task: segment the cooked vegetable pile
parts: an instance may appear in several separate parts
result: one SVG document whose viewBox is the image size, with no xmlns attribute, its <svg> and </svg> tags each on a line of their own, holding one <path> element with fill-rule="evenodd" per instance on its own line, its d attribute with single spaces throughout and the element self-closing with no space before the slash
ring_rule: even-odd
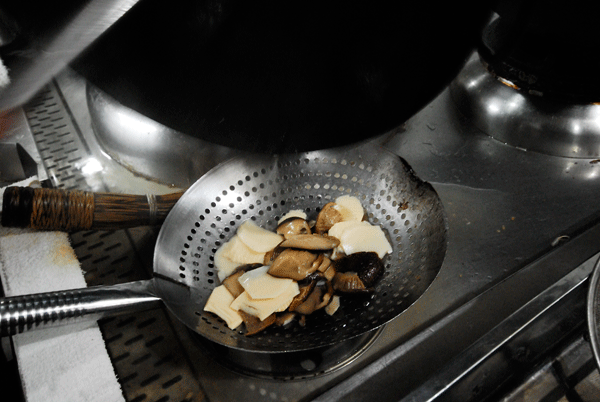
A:
<svg viewBox="0 0 600 402">
<path fill-rule="evenodd" d="M 381 228 L 366 221 L 363 207 L 357 198 L 350 196 L 342 196 L 324 206 L 314 222 L 308 222 L 306 214 L 298 210 L 291 211 L 280 219 L 275 233 L 257 226 L 252 220 L 245 221 L 230 240 L 219 248 L 215 254 L 215 264 L 221 284 L 213 290 L 204 308 L 222 318 L 232 330 L 244 323 L 247 335 L 253 335 L 272 325 L 286 325 L 297 319 L 300 325 L 304 325 L 307 316 L 321 309 L 332 316 L 340 306 L 340 295 L 347 295 L 372 292 L 374 286 L 384 273 L 383 258 L 393 249 Z"/>
</svg>

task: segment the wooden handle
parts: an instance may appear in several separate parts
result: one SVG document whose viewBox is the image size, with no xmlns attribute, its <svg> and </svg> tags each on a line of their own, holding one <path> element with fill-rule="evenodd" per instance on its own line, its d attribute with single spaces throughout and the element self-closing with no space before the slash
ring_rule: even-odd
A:
<svg viewBox="0 0 600 402">
<path fill-rule="evenodd" d="M 184 192 L 180 192 L 158 196 L 103 193 L 95 193 L 82 191 L 23 187 L 8 187 L 4 192 L 1 224 L 6 227 L 16 227 L 49 230 L 71 231 L 97 229 L 118 229 L 138 226 L 159 224 L 163 222 L 170 210 Z"/>
</svg>

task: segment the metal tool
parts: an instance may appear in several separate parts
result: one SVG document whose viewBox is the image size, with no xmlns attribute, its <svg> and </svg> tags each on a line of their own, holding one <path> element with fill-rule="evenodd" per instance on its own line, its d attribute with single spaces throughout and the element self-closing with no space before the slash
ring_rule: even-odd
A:
<svg viewBox="0 0 600 402">
<path fill-rule="evenodd" d="M 119 285 L 0 299 L 0 333 L 4 335 L 43 327 L 73 322 L 91 316 L 97 319 L 119 312 L 155 306 L 160 299 L 171 312 L 191 329 L 217 344 L 252 352 L 288 352 L 312 349 L 345 341 L 381 326 L 403 312 L 423 294 L 437 275 L 445 255 L 447 226 L 443 207 L 436 193 L 430 185 L 420 180 L 402 159 L 373 144 L 366 144 L 357 147 L 279 156 L 260 155 L 234 159 L 216 167 L 191 186 L 172 209 L 159 233 L 154 258 L 154 279 Z M 280 217 L 289 210 L 302 209 L 313 219 L 326 202 L 346 193 L 361 199 L 370 223 L 381 226 L 388 236 L 394 251 L 384 259 L 386 271 L 372 295 L 365 297 L 343 297 L 340 309 L 332 316 L 318 312 L 308 317 L 306 325 L 271 328 L 254 336 L 246 336 L 243 330 L 230 330 L 221 319 L 202 310 L 212 290 L 219 285 L 214 259 L 215 251 L 232 236 L 240 224 L 248 219 L 267 229 L 275 228 Z"/>
</svg>

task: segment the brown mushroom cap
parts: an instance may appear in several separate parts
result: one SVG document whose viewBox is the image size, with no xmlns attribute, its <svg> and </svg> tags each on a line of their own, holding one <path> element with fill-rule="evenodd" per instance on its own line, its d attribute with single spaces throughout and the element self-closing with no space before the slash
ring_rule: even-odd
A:
<svg viewBox="0 0 600 402">
<path fill-rule="evenodd" d="M 319 255 L 322 256 L 319 267 L 316 269 L 320 272 L 324 273 L 329 269 L 332 264 L 332 261 L 326 256 L 322 254 Z"/>
<path fill-rule="evenodd" d="M 299 306 L 304 303 L 309 296 L 315 288 L 317 281 L 313 280 L 308 283 L 303 285 L 300 285 L 299 288 L 300 293 L 294 297 L 288 308 L 289 311 L 293 311 Z"/>
<path fill-rule="evenodd" d="M 316 271 L 317 267 L 313 267 L 313 263 L 317 257 L 317 255 L 305 250 L 288 249 L 282 251 L 273 262 L 268 271 L 269 274 L 276 277 L 285 278 L 290 278 L 299 281 L 305 278 L 312 273 Z"/>
<path fill-rule="evenodd" d="M 303 303 L 297 306 L 293 311 L 302 314 L 306 315 L 311 314 L 316 311 L 326 306 L 330 301 L 333 295 L 334 291 L 333 287 L 329 281 L 324 283 L 320 283 L 316 286 L 314 288 Z"/>
<path fill-rule="evenodd" d="M 323 234 L 327 232 L 334 224 L 342 221 L 343 219 L 342 215 L 335 207 L 335 202 L 328 202 L 318 214 L 315 226 L 315 230 L 317 234 Z"/>
<path fill-rule="evenodd" d="M 340 242 L 337 238 L 325 235 L 311 234 L 303 234 L 299 235 L 296 235 L 289 238 L 280 243 L 279 247 L 321 251 L 330 250 L 338 246 Z"/>
<path fill-rule="evenodd" d="M 318 306 L 317 304 L 317 309 L 320 309 L 326 307 L 330 302 L 331 301 L 334 294 L 334 289 L 332 284 L 329 280 L 325 282 L 326 287 L 326 291 L 322 294 L 321 302 Z"/>
<path fill-rule="evenodd" d="M 244 289 L 237 279 L 245 273 L 243 270 L 239 270 L 224 279 L 222 283 L 232 295 L 235 299 L 244 292 Z"/>
<path fill-rule="evenodd" d="M 287 311 L 280 314 L 277 314 L 277 319 L 276 317 L 275 325 L 282 326 L 288 325 L 290 323 L 295 319 L 297 314 L 293 312 Z"/>
<path fill-rule="evenodd" d="M 302 235 L 311 234 L 311 229 L 307 221 L 299 217 L 292 217 L 285 220 L 278 225 L 276 232 L 281 235 L 286 239 L 296 235 Z"/>
<path fill-rule="evenodd" d="M 333 279 L 332 283 L 335 290 L 343 293 L 369 293 L 371 290 L 367 288 L 360 278 L 358 276 L 356 272 L 336 272 Z"/>
<path fill-rule="evenodd" d="M 317 308 L 318 305 L 320 304 L 323 291 L 321 287 L 315 287 L 304 302 L 295 308 L 294 311 L 301 314 L 306 315 L 313 313 Z"/>
<path fill-rule="evenodd" d="M 245 312 L 240 310 L 239 312 L 246 327 L 246 336 L 250 336 L 262 331 L 273 324 L 276 320 L 276 314 L 274 313 L 262 320 Z"/>
<path fill-rule="evenodd" d="M 364 283 L 365 287 L 371 287 L 383 276 L 385 268 L 383 262 L 375 252 L 359 252 L 345 256 L 335 261 L 334 265 L 337 272 L 356 272 L 361 281 Z"/>
<path fill-rule="evenodd" d="M 284 249 L 278 245 L 278 246 L 271 250 L 265 253 L 264 259 L 263 260 L 263 264 L 266 265 L 271 265 L 272 263 L 279 255 Z"/>
<path fill-rule="evenodd" d="M 316 256 L 318 257 L 313 261 L 313 267 L 315 267 L 316 271 L 322 272 L 319 269 L 323 263 L 325 257 L 324 254 L 320 253 Z"/>
<path fill-rule="evenodd" d="M 332 264 L 330 264 L 327 269 L 323 272 L 323 276 L 329 281 L 332 281 L 336 273 L 335 266 Z"/>
</svg>

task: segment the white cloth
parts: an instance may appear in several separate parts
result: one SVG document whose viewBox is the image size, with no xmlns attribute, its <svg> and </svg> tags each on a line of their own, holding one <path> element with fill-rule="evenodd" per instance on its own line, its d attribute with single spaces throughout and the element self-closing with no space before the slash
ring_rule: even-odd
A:
<svg viewBox="0 0 600 402">
<path fill-rule="evenodd" d="M 43 329 L 13 336 L 13 344 L 26 401 L 31 402 L 117 402 L 124 401 L 120 386 L 117 380 L 100 331 L 95 321 L 88 323 Z M 17 230 L 0 227 L 0 277 L 6 296 L 10 296 L 87 287 L 78 261 L 70 244 L 67 234 L 60 232 L 37 232 L 26 230 Z"/>
</svg>

